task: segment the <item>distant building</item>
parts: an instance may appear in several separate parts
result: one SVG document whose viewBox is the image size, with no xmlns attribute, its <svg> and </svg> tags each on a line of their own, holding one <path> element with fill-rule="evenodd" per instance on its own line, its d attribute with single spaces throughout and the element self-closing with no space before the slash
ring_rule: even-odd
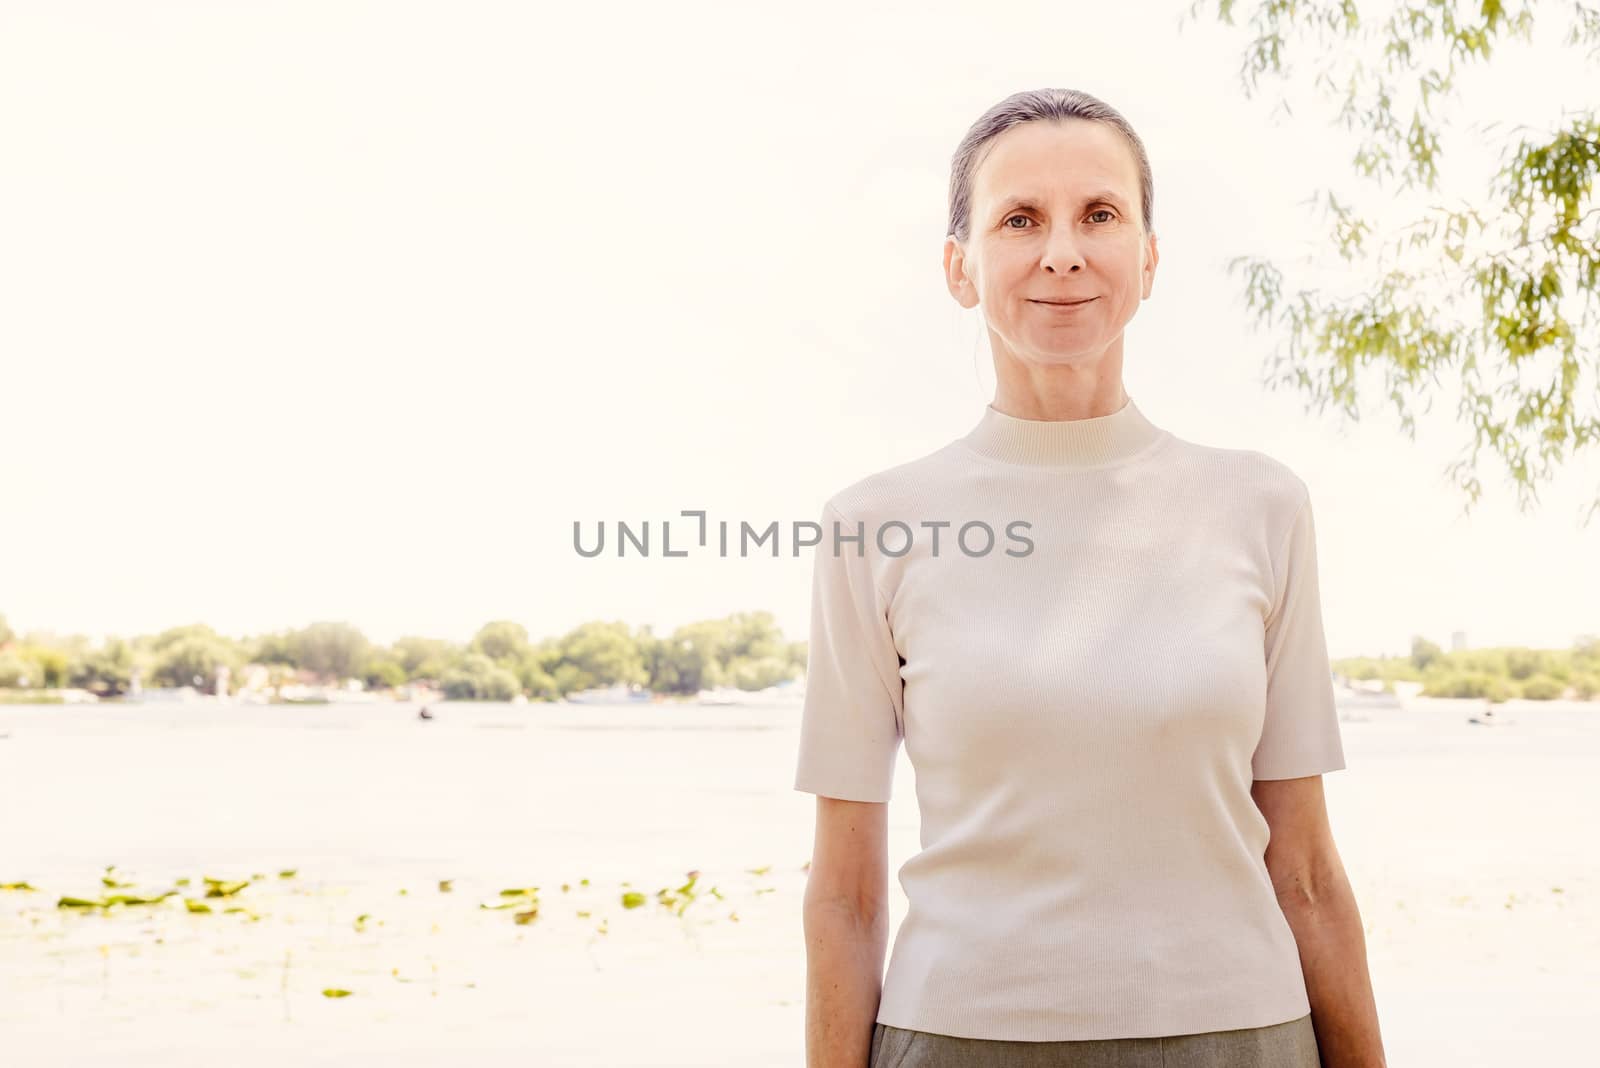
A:
<svg viewBox="0 0 1600 1068">
<path fill-rule="evenodd" d="M 1464 631 L 1453 631 L 1451 637 L 1451 652 L 1462 652 L 1468 649 L 1466 634 Z"/>
</svg>

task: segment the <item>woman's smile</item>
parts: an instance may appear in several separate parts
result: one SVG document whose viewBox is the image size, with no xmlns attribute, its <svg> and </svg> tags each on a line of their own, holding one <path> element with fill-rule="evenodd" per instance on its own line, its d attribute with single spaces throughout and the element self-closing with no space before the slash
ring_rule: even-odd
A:
<svg viewBox="0 0 1600 1068">
<path fill-rule="evenodd" d="M 1088 298 L 1081 301 L 1069 303 L 1063 303 L 1033 300 L 1029 302 L 1061 312 L 1070 312 L 1086 306 L 1098 298 Z"/>
</svg>

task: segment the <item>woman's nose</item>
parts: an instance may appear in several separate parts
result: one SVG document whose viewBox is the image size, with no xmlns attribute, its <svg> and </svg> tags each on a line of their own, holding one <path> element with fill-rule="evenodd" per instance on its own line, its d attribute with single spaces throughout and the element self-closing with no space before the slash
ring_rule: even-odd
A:
<svg viewBox="0 0 1600 1068">
<path fill-rule="evenodd" d="M 1079 269 L 1083 264 L 1083 260 L 1076 237 L 1069 231 L 1056 231 L 1047 237 L 1046 245 L 1041 258 L 1042 265 L 1048 270 L 1059 272 Z"/>
</svg>

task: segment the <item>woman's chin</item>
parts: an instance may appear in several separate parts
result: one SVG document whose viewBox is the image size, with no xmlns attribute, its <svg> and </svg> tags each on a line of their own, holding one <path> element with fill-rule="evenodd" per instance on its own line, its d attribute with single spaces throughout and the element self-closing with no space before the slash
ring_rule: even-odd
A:
<svg viewBox="0 0 1600 1068">
<path fill-rule="evenodd" d="M 1046 338 L 1032 348 L 1030 355 L 1034 362 L 1045 364 L 1057 364 L 1077 362 L 1092 358 L 1103 350 L 1096 346 L 1081 344 L 1064 344 L 1060 338 Z"/>
</svg>

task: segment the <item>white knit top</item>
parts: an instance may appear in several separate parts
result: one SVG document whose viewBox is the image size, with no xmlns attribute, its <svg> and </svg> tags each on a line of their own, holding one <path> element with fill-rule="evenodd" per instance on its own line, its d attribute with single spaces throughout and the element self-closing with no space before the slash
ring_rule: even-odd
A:
<svg viewBox="0 0 1600 1068">
<path fill-rule="evenodd" d="M 898 1027 L 971 1038 L 1047 1041 L 1161 1036 L 1275 1025 L 1310 1012 L 1297 949 L 1263 863 L 1270 829 L 1250 796 L 1251 780 L 1305 777 L 1345 767 L 1321 614 L 1313 517 L 1306 484 L 1284 464 L 1257 451 L 1195 445 L 1154 426 L 1131 400 L 1111 416 L 1065 421 L 1020 420 L 988 406 L 970 433 L 925 456 L 860 479 L 825 502 L 815 554 L 808 674 L 794 789 L 852 801 L 887 802 L 902 740 L 914 772 L 923 848 L 898 870 L 909 905 L 888 960 L 877 1021 Z"/>
</svg>

